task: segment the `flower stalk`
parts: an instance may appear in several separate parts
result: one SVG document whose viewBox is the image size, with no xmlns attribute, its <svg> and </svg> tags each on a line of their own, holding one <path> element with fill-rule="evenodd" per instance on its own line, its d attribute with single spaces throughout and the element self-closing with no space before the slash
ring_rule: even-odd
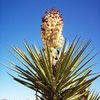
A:
<svg viewBox="0 0 100 100">
<path fill-rule="evenodd" d="M 57 53 L 57 49 L 61 48 L 64 41 L 64 38 L 62 34 L 63 24 L 63 20 L 61 14 L 56 9 L 52 8 L 50 11 L 46 11 L 44 17 L 42 19 L 41 33 L 42 39 L 44 46 L 45 49 L 47 45 L 50 49 L 51 53 L 52 58 L 53 57 L 56 58 Z"/>
</svg>

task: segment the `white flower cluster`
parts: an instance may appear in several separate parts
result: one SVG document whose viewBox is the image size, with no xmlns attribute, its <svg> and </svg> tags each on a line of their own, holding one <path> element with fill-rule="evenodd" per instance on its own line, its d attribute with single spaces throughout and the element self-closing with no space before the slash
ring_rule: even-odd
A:
<svg viewBox="0 0 100 100">
<path fill-rule="evenodd" d="M 57 54 L 57 49 L 61 47 L 62 47 L 62 45 L 64 41 L 64 39 L 62 35 L 63 21 L 61 14 L 56 10 L 54 8 L 49 11 L 46 11 L 45 15 L 42 19 L 41 33 L 42 39 L 44 46 L 44 47 L 47 46 L 49 47 L 51 51 L 53 56 L 56 54 Z"/>
</svg>

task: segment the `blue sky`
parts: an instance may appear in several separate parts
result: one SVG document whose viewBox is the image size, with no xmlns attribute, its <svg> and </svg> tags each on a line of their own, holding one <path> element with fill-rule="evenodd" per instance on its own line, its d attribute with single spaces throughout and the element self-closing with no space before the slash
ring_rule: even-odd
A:
<svg viewBox="0 0 100 100">
<path fill-rule="evenodd" d="M 92 39 L 92 45 L 89 47 L 94 47 L 96 52 L 100 51 L 100 0 L 0 0 L 0 62 L 6 64 L 8 64 L 7 63 L 6 59 L 10 59 L 16 63 L 19 63 L 12 56 L 8 51 L 8 49 L 10 49 L 9 45 L 16 45 L 22 49 L 22 50 L 26 50 L 23 47 L 22 42 L 25 38 L 29 43 L 34 43 L 39 47 L 43 46 L 42 45 L 40 33 L 41 18 L 44 14 L 45 10 L 53 7 L 59 10 L 62 14 L 64 21 L 64 26 L 63 33 L 64 37 L 70 38 L 69 39 L 69 41 L 73 41 L 72 40 L 75 36 L 77 34 L 83 38 Z M 25 100 L 29 99 L 34 98 L 34 93 L 33 91 L 18 83 L 12 80 L 12 78 L 5 72 L 9 71 L 7 68 L 0 64 L 0 99 L 5 98 L 9 100 Z M 100 72 L 100 58 L 100 54 L 93 60 L 99 63 L 98 65 L 97 65 L 93 68 L 93 72 Z M 93 82 L 92 88 L 95 89 L 100 92 L 100 78 Z"/>
</svg>

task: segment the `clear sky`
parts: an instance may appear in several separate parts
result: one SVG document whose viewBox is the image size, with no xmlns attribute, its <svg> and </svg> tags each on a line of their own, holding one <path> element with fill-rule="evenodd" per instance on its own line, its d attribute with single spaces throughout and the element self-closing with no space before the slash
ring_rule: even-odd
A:
<svg viewBox="0 0 100 100">
<path fill-rule="evenodd" d="M 26 50 L 23 47 L 22 42 L 25 38 L 29 43 L 34 43 L 39 47 L 43 46 L 42 45 L 40 34 L 41 17 L 43 16 L 46 9 L 49 9 L 53 7 L 59 10 L 62 14 L 64 21 L 64 26 L 63 33 L 64 37 L 68 37 L 70 41 L 73 39 L 76 34 L 77 34 L 83 38 L 87 37 L 87 39 L 92 39 L 92 46 L 90 47 L 94 47 L 96 52 L 100 51 L 100 0 L 0 0 L 0 62 L 6 64 L 8 64 L 7 63 L 6 59 L 10 59 L 16 63 L 19 63 L 12 56 L 8 51 L 8 49 L 10 49 L 9 45 L 15 45 L 19 46 L 22 50 Z M 7 68 L 0 64 L 0 100 L 4 98 L 8 100 L 27 100 L 33 98 L 33 100 L 35 100 L 34 97 L 34 93 L 33 91 L 18 83 L 14 81 L 13 80 L 9 75 L 7 75 L 6 71 L 10 71 Z M 100 54 L 93 60 L 99 63 L 98 65 L 97 65 L 93 68 L 93 72 L 100 72 L 100 58 Z M 95 89 L 100 92 L 100 78 L 93 82 L 92 88 Z"/>
</svg>

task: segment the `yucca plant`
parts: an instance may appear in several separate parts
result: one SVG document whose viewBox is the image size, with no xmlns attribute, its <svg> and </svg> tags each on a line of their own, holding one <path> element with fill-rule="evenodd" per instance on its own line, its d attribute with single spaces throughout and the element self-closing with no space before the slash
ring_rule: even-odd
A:
<svg viewBox="0 0 100 100">
<path fill-rule="evenodd" d="M 97 53 L 91 57 L 89 58 L 93 50 L 89 51 L 90 52 L 85 52 L 91 41 L 85 42 L 84 40 L 80 40 L 80 36 L 79 38 L 77 35 L 69 47 L 67 44 L 67 40 L 66 39 L 64 43 L 64 39 L 62 35 L 61 36 L 63 26 L 63 22 L 62 17 L 58 11 L 54 9 L 49 10 L 51 11 L 46 11 L 45 15 L 42 19 L 41 33 L 44 46 L 44 47 L 39 50 L 33 45 L 29 45 L 25 40 L 24 45 L 29 55 L 26 55 L 20 48 L 16 47 L 11 48 L 15 51 L 10 51 L 18 60 L 24 67 L 24 68 L 12 62 L 9 62 L 15 67 L 11 67 L 9 68 L 17 73 L 18 73 L 18 77 L 14 77 L 12 74 L 13 79 L 22 84 L 35 91 L 36 91 L 37 100 L 39 99 L 42 100 L 100 100 L 95 96 L 94 98 L 93 96 L 89 97 L 88 96 L 89 91 L 88 88 L 94 80 L 100 76 L 100 75 L 92 76 L 95 74 L 91 73 L 91 67 L 95 65 L 96 64 L 88 64 L 97 54 Z M 17 52 L 18 56 L 15 54 Z"/>
</svg>

